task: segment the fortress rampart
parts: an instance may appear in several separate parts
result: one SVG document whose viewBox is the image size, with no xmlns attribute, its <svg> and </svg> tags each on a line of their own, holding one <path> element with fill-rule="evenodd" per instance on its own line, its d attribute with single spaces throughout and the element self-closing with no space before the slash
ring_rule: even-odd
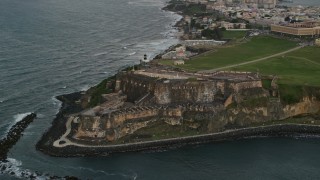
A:
<svg viewBox="0 0 320 180">
<path fill-rule="evenodd" d="M 202 45 L 200 46 L 204 45 L 215 46 L 222 45 L 226 43 L 226 41 L 222 41 L 210 40 L 185 40 L 182 44 L 186 46 L 197 46 Z"/>
<path fill-rule="evenodd" d="M 123 96 L 127 98 L 125 101 L 135 103 L 134 107 L 124 108 L 120 108 L 116 110 L 104 111 L 103 115 L 90 117 L 86 116 L 80 117 L 78 130 L 74 137 L 79 139 L 88 138 L 92 138 L 103 139 L 109 141 L 113 141 L 132 133 L 156 121 L 164 121 L 171 125 L 178 125 L 188 118 L 191 121 L 202 121 L 202 124 L 209 129 L 214 129 L 219 125 L 213 121 L 218 121 L 214 115 L 225 110 L 225 100 L 229 105 L 233 101 L 242 101 L 238 94 L 245 90 L 256 89 L 262 89 L 262 84 L 260 79 L 252 73 L 228 72 L 219 72 L 211 74 L 196 74 L 179 72 L 179 76 L 177 76 L 178 72 L 168 71 L 149 71 L 132 71 L 118 74 L 117 78 L 115 91 L 123 95 L 117 100 L 123 100 Z M 199 127 L 199 123 L 189 123 L 190 127 L 195 128 Z M 261 91 L 252 91 L 261 94 Z M 138 104 L 142 101 L 144 101 L 143 105 Z"/>
<path fill-rule="evenodd" d="M 201 74 L 197 75 L 198 74 L 178 73 L 181 75 L 176 76 L 177 72 L 173 73 L 170 72 L 166 74 L 165 72 L 161 73 L 157 72 L 154 73 L 150 72 L 139 71 L 123 74 L 118 77 L 119 88 L 118 90 L 127 95 L 128 101 L 133 102 L 137 102 L 140 98 L 145 97 L 148 93 L 155 97 L 155 103 L 161 105 L 175 103 L 206 103 L 213 102 L 221 97 L 226 98 L 234 93 L 238 93 L 245 89 L 258 88 L 262 88 L 262 84 L 260 79 L 255 77 L 251 72 L 251 74 L 235 72 L 232 74 L 225 72 L 206 75 Z M 227 75 L 227 78 L 223 77 Z M 174 77 L 177 77 L 175 80 Z"/>
<path fill-rule="evenodd" d="M 135 107 L 123 109 L 113 112 L 106 114 L 100 117 L 96 117 L 80 116 L 80 124 L 77 132 L 75 136 L 77 138 L 96 138 L 105 139 L 108 141 L 113 141 L 131 133 L 148 125 L 148 123 L 161 120 L 162 119 L 171 119 L 171 121 L 164 121 L 167 123 L 174 125 L 180 124 L 183 121 L 185 112 L 193 112 L 206 114 L 207 113 L 213 114 L 218 112 L 224 109 L 224 106 L 221 104 L 209 104 L 205 105 L 193 104 L 185 104 L 187 105 L 165 106 L 145 106 Z"/>
</svg>

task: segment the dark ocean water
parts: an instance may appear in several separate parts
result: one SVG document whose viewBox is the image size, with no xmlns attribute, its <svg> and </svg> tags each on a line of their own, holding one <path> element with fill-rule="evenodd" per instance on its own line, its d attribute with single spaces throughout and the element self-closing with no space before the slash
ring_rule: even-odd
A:
<svg viewBox="0 0 320 180">
<path fill-rule="evenodd" d="M 14 170 L 18 176 L 0 175 L 0 179 L 11 179 L 19 176 L 20 171 L 41 172 L 59 176 L 72 175 L 85 179 L 204 179 L 317 179 L 320 175 L 320 153 L 320 140 L 316 138 L 303 139 L 285 139 L 279 138 L 249 139 L 236 142 L 228 142 L 169 150 L 164 152 L 132 153 L 116 154 L 109 157 L 89 158 L 58 158 L 50 157 L 35 150 L 35 144 L 49 127 L 60 107 L 60 103 L 54 97 L 58 95 L 86 89 L 96 84 L 105 78 L 117 72 L 119 68 L 138 63 L 145 52 L 151 58 L 171 45 L 177 43 L 172 26 L 180 17 L 172 13 L 162 11 L 165 0 L 33 0 L 0 0 L 0 137 L 4 136 L 11 126 L 29 112 L 37 112 L 38 118 L 26 130 L 23 136 L 10 152 L 9 156 Z"/>
</svg>

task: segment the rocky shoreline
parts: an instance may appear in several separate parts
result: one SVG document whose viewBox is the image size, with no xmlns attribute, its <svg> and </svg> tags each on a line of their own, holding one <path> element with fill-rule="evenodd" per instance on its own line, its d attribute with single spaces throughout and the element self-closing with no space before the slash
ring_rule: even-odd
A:
<svg viewBox="0 0 320 180">
<path fill-rule="evenodd" d="M 106 156 L 112 153 L 146 151 L 150 151 L 174 148 L 188 145 L 197 144 L 211 143 L 236 140 L 247 138 L 272 137 L 292 137 L 304 135 L 309 136 L 313 136 L 320 135 L 320 126 L 315 125 L 293 124 L 284 124 L 254 127 L 229 130 L 223 132 L 208 134 L 192 136 L 150 141 L 135 143 L 122 144 L 106 146 L 90 146 L 86 147 L 74 146 L 73 145 L 62 148 L 54 147 L 52 144 L 55 140 L 61 136 L 65 130 L 66 115 L 74 113 L 80 110 L 72 101 L 80 98 L 82 92 L 80 92 L 70 94 L 57 97 L 62 102 L 62 106 L 56 118 L 54 119 L 52 127 L 46 132 L 36 146 L 37 150 L 49 155 L 59 157 L 70 157 L 93 156 Z"/>
</svg>

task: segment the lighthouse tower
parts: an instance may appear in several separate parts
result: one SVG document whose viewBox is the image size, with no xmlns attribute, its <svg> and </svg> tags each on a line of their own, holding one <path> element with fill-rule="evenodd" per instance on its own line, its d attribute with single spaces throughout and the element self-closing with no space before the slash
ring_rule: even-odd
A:
<svg viewBox="0 0 320 180">
<path fill-rule="evenodd" d="M 149 59 L 148 61 L 147 54 L 144 54 L 144 57 L 143 62 L 145 63 L 149 63 L 150 61 Z"/>
<path fill-rule="evenodd" d="M 144 57 L 141 61 L 140 59 L 140 64 L 146 66 L 150 61 L 150 59 L 149 61 L 146 54 L 144 54 Z"/>
</svg>

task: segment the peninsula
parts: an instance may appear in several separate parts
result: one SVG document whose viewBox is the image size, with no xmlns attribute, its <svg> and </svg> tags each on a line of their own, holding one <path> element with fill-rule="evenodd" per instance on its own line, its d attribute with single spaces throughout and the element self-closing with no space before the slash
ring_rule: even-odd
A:
<svg viewBox="0 0 320 180">
<path fill-rule="evenodd" d="M 182 9 L 184 15 L 190 11 L 189 6 L 198 11 L 188 24 L 190 16 L 183 18 L 177 25 L 183 35 L 181 43 L 160 55 L 154 60 L 150 61 L 145 58 L 137 65 L 122 70 L 86 91 L 56 97 L 63 103 L 51 127 L 37 144 L 37 149 L 53 156 L 82 156 L 105 155 L 116 152 L 151 150 L 184 145 L 243 138 L 254 136 L 283 136 L 301 134 L 311 135 L 320 133 L 320 82 L 313 77 L 319 74 L 320 64 L 317 43 L 317 35 L 283 35 L 261 26 L 262 30 L 255 28 L 238 31 L 226 31 L 225 28 L 211 26 L 210 17 L 206 19 L 212 29 L 197 25 L 198 14 L 223 18 L 227 17 L 215 10 L 209 15 L 207 11 L 210 4 L 206 4 L 206 8 L 202 10 L 203 4 L 183 1 L 171 1 L 167 9 Z M 249 23 L 244 26 L 253 27 Z M 203 35 L 201 39 L 196 37 Z"/>
</svg>

